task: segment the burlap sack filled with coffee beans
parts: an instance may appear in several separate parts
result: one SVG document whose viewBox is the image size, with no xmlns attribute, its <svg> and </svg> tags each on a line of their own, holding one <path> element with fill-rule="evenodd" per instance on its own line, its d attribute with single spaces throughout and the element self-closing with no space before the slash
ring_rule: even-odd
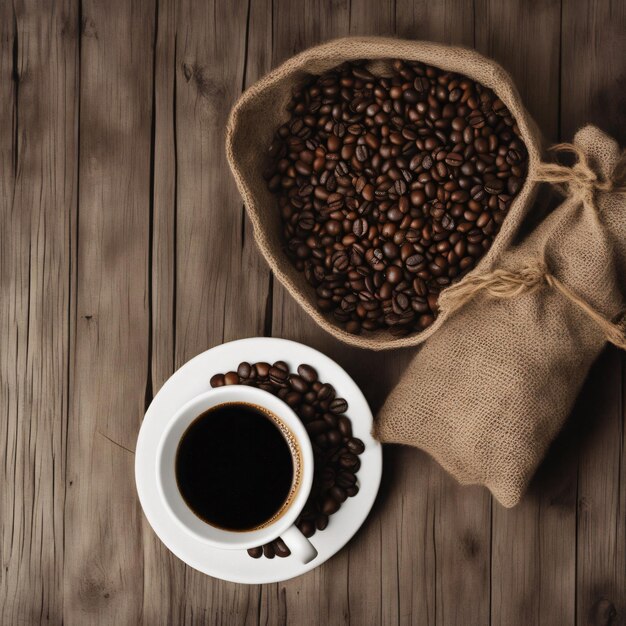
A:
<svg viewBox="0 0 626 626">
<path fill-rule="evenodd" d="M 381 441 L 414 445 L 429 453 L 462 484 L 483 483 L 505 507 L 516 505 L 548 447 L 569 414 L 590 366 L 607 341 L 626 348 L 622 324 L 618 323 L 623 312 L 626 283 L 626 197 L 623 186 L 624 161 L 616 143 L 596 128 L 589 125 L 577 133 L 573 146 L 560 148 L 576 153 L 578 161 L 572 168 L 545 164 L 538 169 L 537 178 L 551 181 L 562 189 L 565 199 L 521 244 L 500 254 L 497 271 L 472 278 L 449 288 L 441 297 L 441 306 L 449 312 L 447 323 L 415 357 L 380 411 L 374 433 Z"/>
<path fill-rule="evenodd" d="M 517 196 L 512 201 L 502 226 L 491 247 L 474 268 L 461 282 L 473 275 L 481 275 L 490 271 L 501 252 L 509 247 L 532 202 L 537 168 L 540 162 L 540 137 L 535 125 L 523 107 L 519 96 L 510 77 L 494 62 L 470 50 L 432 43 L 370 37 L 340 39 L 309 49 L 290 59 L 249 88 L 234 106 L 227 125 L 226 146 L 228 160 L 254 229 L 255 239 L 275 275 L 304 309 L 323 328 L 337 338 L 352 345 L 379 350 L 420 344 L 446 323 L 447 313 L 443 308 L 434 322 L 425 330 L 402 337 L 393 337 L 387 329 L 355 335 L 345 331 L 329 313 L 323 313 L 317 308 L 315 289 L 307 282 L 303 273 L 297 271 L 285 252 L 280 213 L 276 197 L 270 192 L 262 174 L 269 162 L 268 150 L 277 128 L 289 118 L 287 107 L 294 89 L 310 75 L 319 75 L 347 61 L 370 59 L 367 68 L 378 77 L 389 71 L 389 60 L 395 58 L 418 61 L 446 70 L 463 74 L 493 90 L 514 117 L 528 152 L 528 176 Z"/>
</svg>

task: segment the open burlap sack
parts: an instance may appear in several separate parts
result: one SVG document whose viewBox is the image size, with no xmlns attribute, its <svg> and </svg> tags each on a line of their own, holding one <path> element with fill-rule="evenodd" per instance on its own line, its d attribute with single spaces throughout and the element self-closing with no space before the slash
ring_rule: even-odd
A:
<svg viewBox="0 0 626 626">
<path fill-rule="evenodd" d="M 346 61 L 368 59 L 373 60 L 368 69 L 377 75 L 385 71 L 386 64 L 376 60 L 397 58 L 408 60 L 418 60 L 445 70 L 461 73 L 492 89 L 508 108 L 516 120 L 529 157 L 527 180 L 513 202 L 492 247 L 476 266 L 459 284 L 463 284 L 471 276 L 479 276 L 489 272 L 502 252 L 508 248 L 532 202 L 536 184 L 535 180 L 540 160 L 540 134 L 525 108 L 510 77 L 499 65 L 472 50 L 426 42 L 369 37 L 338 39 L 307 50 L 290 59 L 246 90 L 231 111 L 226 130 L 226 153 L 232 171 L 254 229 L 254 235 L 259 247 L 275 275 L 310 316 L 323 328 L 337 338 L 352 345 L 378 350 L 417 345 L 437 331 L 446 321 L 449 313 L 443 305 L 435 322 L 427 330 L 396 339 L 386 329 L 357 336 L 344 331 L 329 314 L 324 314 L 316 308 L 314 288 L 308 284 L 303 274 L 296 270 L 283 251 L 282 228 L 276 199 L 269 191 L 262 174 L 269 161 L 268 150 L 275 130 L 288 119 L 287 105 L 291 97 L 293 88 L 303 82 L 307 75 L 318 75 Z"/>
<path fill-rule="evenodd" d="M 624 160 L 615 142 L 592 125 L 577 132 L 573 146 L 559 147 L 577 154 L 578 162 L 572 168 L 544 164 L 536 174 L 538 179 L 549 180 L 561 187 L 566 199 L 520 244 L 502 254 L 496 271 L 471 278 L 448 289 L 441 299 L 450 314 L 446 324 L 413 359 L 377 417 L 375 434 L 381 441 L 408 444 L 427 451 L 462 484 L 483 483 L 504 506 L 511 507 L 519 501 L 544 454 L 570 412 L 589 368 L 607 341 L 626 349 L 623 326 L 613 323 L 623 312 L 626 283 L 626 197 L 623 186 Z"/>
</svg>

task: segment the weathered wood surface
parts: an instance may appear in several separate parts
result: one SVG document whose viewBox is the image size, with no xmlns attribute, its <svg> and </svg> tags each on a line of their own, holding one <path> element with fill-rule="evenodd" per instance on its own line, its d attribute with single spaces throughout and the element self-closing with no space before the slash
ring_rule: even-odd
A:
<svg viewBox="0 0 626 626">
<path fill-rule="evenodd" d="M 412 352 L 377 355 L 375 369 L 360 350 L 348 349 L 322 333 L 273 278 L 257 250 L 223 153 L 223 125 L 229 109 L 242 90 L 286 58 L 314 43 L 349 34 L 386 34 L 472 46 L 502 63 L 513 75 L 525 102 L 549 141 L 569 139 L 582 122 L 594 121 L 625 143 L 626 5 L 608 0 L 444 0 L 141 0 L 126 2 L 5 0 L 0 2 L 0 435 L 2 441 L 0 623 L 143 624 L 626 624 L 626 468 L 624 356 L 611 348 L 596 364 L 569 423 L 544 462 L 527 498 L 514 510 L 504 510 L 481 488 L 460 488 L 427 456 L 411 449 L 386 448 L 384 484 L 371 516 L 349 546 L 317 570 L 288 583 L 240 587 L 200 575 L 172 556 L 156 538 L 141 514 L 133 484 L 133 447 L 145 407 L 170 374 L 192 356 L 223 341 L 254 335 L 284 336 L 308 343 L 337 359 L 364 388 L 373 407 L 378 407 Z"/>
</svg>

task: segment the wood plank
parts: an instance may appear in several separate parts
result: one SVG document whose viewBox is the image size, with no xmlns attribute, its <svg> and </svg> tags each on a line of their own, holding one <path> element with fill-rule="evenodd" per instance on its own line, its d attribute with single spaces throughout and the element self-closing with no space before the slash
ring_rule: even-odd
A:
<svg viewBox="0 0 626 626">
<path fill-rule="evenodd" d="M 149 296 L 148 275 L 150 208 L 150 164 L 152 93 L 152 52 L 155 6 L 149 1 L 133 4 L 119 0 L 107 3 L 83 1 L 80 73 L 80 146 L 76 317 L 68 450 L 68 488 L 66 512 L 66 539 L 68 546 L 65 568 L 64 621 L 71 624 L 138 623 L 143 592 L 142 517 L 134 486 L 134 445 L 144 409 L 148 371 Z"/>
<path fill-rule="evenodd" d="M 493 512 L 491 581 L 492 585 L 491 619 L 493 624 L 564 624 L 573 622 L 573 606 L 575 570 L 574 538 L 575 534 L 575 463 L 571 462 L 566 466 L 551 465 L 551 470 L 544 470 L 544 477 L 514 510 L 506 510 L 494 501 Z M 488 0 L 476 3 L 476 46 L 479 51 L 493 57 L 509 71 L 515 81 L 524 103 L 548 139 L 554 142 L 558 137 L 560 3 L 556 0 L 542 3 L 511 2 L 506 4 Z"/>
<path fill-rule="evenodd" d="M 77 3 L 69 0 L 48 7 L 33 1 L 2 3 L 0 10 L 0 248 L 0 343 L 2 347 L 0 365 L 0 403 L 3 413 L 0 424 L 4 453 L 0 482 L 2 497 L 2 572 L 0 576 L 0 622 L 4 624 L 49 622 L 60 623 L 63 616 L 64 520 L 70 332 L 70 306 L 75 247 L 73 225 L 76 202 L 77 114 Z"/>
<path fill-rule="evenodd" d="M 156 7 L 152 87 L 152 172 L 151 187 L 152 197 L 151 244 L 149 266 L 151 321 L 148 354 L 151 377 L 148 382 L 145 401 L 146 408 L 174 369 L 175 322 L 176 228 L 176 191 L 177 179 L 175 97 L 176 75 L 176 2 L 172 0 L 159 0 Z M 148 575 L 143 581 L 142 623 L 153 625 L 183 623 L 184 565 L 161 542 L 152 530 L 144 516 L 142 516 L 143 566 Z"/>
<path fill-rule="evenodd" d="M 577 624 L 626 624 L 626 462 L 624 398 L 625 380 L 624 355 L 610 347 L 594 366 L 577 408 L 581 423 L 578 493 L 577 571 L 576 620 Z M 626 6 L 622 3 L 596 1 L 587 3 L 563 0 L 563 14 L 561 126 L 563 139 L 570 139 L 578 128 L 587 122 L 593 122 L 612 135 L 624 146 L 626 142 L 626 112 L 623 83 L 626 67 Z"/>
<path fill-rule="evenodd" d="M 176 263 L 175 368 L 179 366 L 199 352 L 237 336 L 262 333 L 267 284 L 253 285 L 259 275 L 243 264 L 253 257 L 244 255 L 242 203 L 228 168 L 224 147 L 224 129 L 228 112 L 243 87 L 249 12 L 247 3 L 222 0 L 200 3 L 189 0 L 180 3 L 177 10 L 175 79 L 177 184 L 176 189 Z M 209 578 L 178 562 L 172 568 L 183 568 L 184 587 L 177 590 L 174 601 L 182 606 L 174 608 L 185 623 L 219 622 L 226 624 L 256 623 L 258 614 L 258 591 L 256 587 L 237 585 Z"/>
</svg>

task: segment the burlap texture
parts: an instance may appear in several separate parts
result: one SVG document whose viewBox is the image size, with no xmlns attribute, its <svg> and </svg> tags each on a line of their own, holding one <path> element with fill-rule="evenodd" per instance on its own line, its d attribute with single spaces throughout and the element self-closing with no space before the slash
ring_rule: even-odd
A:
<svg viewBox="0 0 626 626">
<path fill-rule="evenodd" d="M 276 199 L 269 191 L 261 174 L 268 164 L 268 149 L 276 129 L 288 119 L 287 105 L 292 95 L 292 89 L 308 75 L 318 75 L 346 61 L 364 59 L 371 59 L 370 70 L 374 73 L 384 72 L 385 64 L 375 60 L 396 58 L 421 61 L 449 71 L 461 73 L 492 89 L 506 105 L 516 120 L 529 154 L 528 178 L 514 201 L 490 250 L 467 276 L 489 272 L 502 252 L 509 247 L 532 202 L 536 186 L 535 175 L 540 162 L 540 135 L 534 123 L 524 108 L 512 80 L 499 65 L 472 50 L 425 42 L 369 37 L 340 39 L 309 49 L 290 59 L 246 90 L 231 111 L 226 130 L 226 153 L 232 171 L 254 229 L 255 240 L 276 276 L 309 315 L 324 329 L 340 340 L 359 347 L 377 350 L 417 345 L 435 333 L 446 321 L 448 314 L 443 305 L 435 322 L 428 329 L 400 338 L 393 338 L 386 329 L 357 336 L 344 331 L 331 316 L 317 310 L 314 289 L 294 267 L 283 250 L 282 227 Z"/>
<path fill-rule="evenodd" d="M 607 331 L 559 290 L 545 283 L 503 300 L 481 292 L 449 317 L 445 326 L 429 340 L 411 362 L 377 417 L 374 435 L 382 441 L 412 445 L 427 451 L 462 484 L 484 484 L 505 507 L 517 504 L 548 447 L 569 414 L 590 367 L 606 343 Z M 615 169 L 621 155 L 617 144 L 596 128 L 589 125 L 578 132 L 573 144 L 581 149 L 602 184 L 596 185 L 589 181 L 572 182 L 565 187 L 566 198 L 522 243 L 502 253 L 497 266 L 514 272 L 541 264 L 574 294 L 607 320 L 615 320 L 623 312 L 626 269 L 626 195 L 616 190 L 599 190 L 616 177 Z M 442 306 L 453 309 L 451 289 L 441 299 Z"/>
</svg>

